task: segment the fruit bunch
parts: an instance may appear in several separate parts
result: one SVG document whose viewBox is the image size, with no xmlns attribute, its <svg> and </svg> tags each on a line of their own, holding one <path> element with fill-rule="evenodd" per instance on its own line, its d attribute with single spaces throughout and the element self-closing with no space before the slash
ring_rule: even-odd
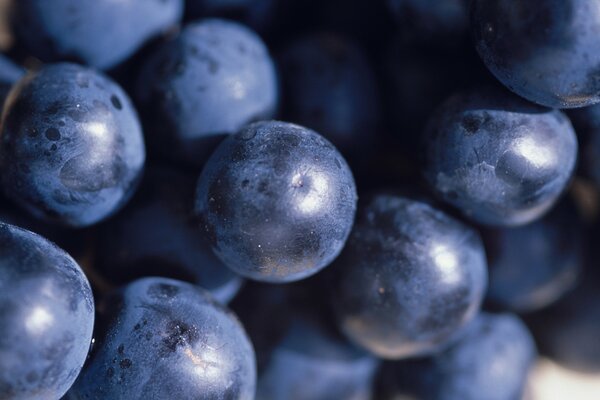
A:
<svg viewBox="0 0 600 400">
<path fill-rule="evenodd" d="M 238 399 L 279 400 L 554 400 L 539 391 L 540 365 L 553 365 L 588 377 L 600 371 L 600 277 L 596 269 L 600 179 L 600 0 L 4 0 L 0 5 L 0 103 L 0 400 Z"/>
</svg>

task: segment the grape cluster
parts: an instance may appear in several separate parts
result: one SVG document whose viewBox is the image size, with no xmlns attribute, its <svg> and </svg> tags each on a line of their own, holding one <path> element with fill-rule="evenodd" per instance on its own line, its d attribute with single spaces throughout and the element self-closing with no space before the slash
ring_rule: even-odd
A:
<svg viewBox="0 0 600 400">
<path fill-rule="evenodd" d="M 599 0 L 1 0 L 0 5 L 0 373 L 0 400 L 96 400 L 199 399 L 232 400 L 551 400 L 536 390 L 541 365 L 550 364 L 585 375 L 600 372 L 600 278 L 595 266 L 600 194 L 600 6 Z"/>
</svg>

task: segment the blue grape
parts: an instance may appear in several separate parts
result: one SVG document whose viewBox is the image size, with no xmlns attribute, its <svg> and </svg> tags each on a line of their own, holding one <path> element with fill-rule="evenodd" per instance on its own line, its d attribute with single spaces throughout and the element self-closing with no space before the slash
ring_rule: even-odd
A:
<svg viewBox="0 0 600 400">
<path fill-rule="evenodd" d="M 38 218 L 74 227 L 88 226 L 106 218 L 120 208 L 132 195 L 141 174 L 145 160 L 145 151 L 142 133 L 136 112 L 125 92 L 108 78 L 92 70 L 73 64 L 52 64 L 29 74 L 18 82 L 12 90 L 6 103 L 0 140 L 0 171 L 4 191 L 9 198 Z"/>
<path fill-rule="evenodd" d="M 353 223 L 356 206 L 357 195 L 352 173 L 344 159 L 330 143 L 314 131 L 289 123 L 272 121 L 251 124 L 222 143 L 208 161 L 198 181 L 195 208 L 210 239 L 214 251 L 226 265 L 242 275 L 253 279 L 272 282 L 288 282 L 308 277 L 330 264 L 342 249 Z"/>
<path fill-rule="evenodd" d="M 278 84 L 274 65 L 265 45 L 253 31 L 235 22 L 215 19 L 207 19 L 187 25 L 179 35 L 164 44 L 145 61 L 136 86 L 136 93 L 143 112 L 151 148 L 160 156 L 176 162 L 197 166 L 202 164 L 225 135 L 235 132 L 249 122 L 274 116 L 278 105 Z"/>
<path fill-rule="evenodd" d="M 480 223 L 497 226 L 514 226 L 526 224 L 540 217 L 554 205 L 569 183 L 576 164 L 578 145 L 574 130 L 568 118 L 558 110 L 547 109 L 524 101 L 508 92 L 492 87 L 457 94 L 445 102 L 432 116 L 427 129 L 424 173 L 431 188 L 443 200 L 455 206 L 467 216 Z"/>
<path fill-rule="evenodd" d="M 205 290 L 187 283 L 165 278 L 144 278 L 130 284 L 106 299 L 102 306 L 101 320 L 103 328 L 98 332 L 95 350 L 69 394 L 72 400 L 125 399 L 231 399 L 250 400 L 254 397 L 256 382 L 256 372 L 254 352 L 243 328 L 233 313 L 215 301 Z"/>
<path fill-rule="evenodd" d="M 363 351 L 330 334 L 316 323 L 305 318 L 295 318 L 284 337 L 272 352 L 269 363 L 259 376 L 257 391 L 257 400 L 323 400 L 346 399 L 366 400 L 371 398 L 372 382 L 378 363 L 374 357 Z"/>
<path fill-rule="evenodd" d="M 544 0 L 532 1 L 510 0 L 474 0 L 471 4 L 471 25 L 477 49 L 487 67 L 506 87 L 530 101 L 553 108 L 567 108 L 582 107 L 600 102 L 600 44 L 596 39 L 596 33 L 600 28 L 600 10 L 594 1 L 584 0 Z"/>
<path fill-rule="evenodd" d="M 491 314 L 483 313 L 468 326 L 459 341 L 443 352 L 429 358 L 391 363 L 383 368 L 381 381 L 382 391 L 381 398 L 390 400 L 405 397 L 432 400 L 511 400 L 522 399 L 528 375 L 536 356 L 535 344 L 526 326 L 516 317 L 510 314 Z"/>
<path fill-rule="evenodd" d="M 183 11 L 183 0 L 162 0 L 158 1 L 138 0 L 10 0 L 13 9 L 12 22 L 17 38 L 36 56 L 46 61 L 77 61 L 101 69 L 109 69 L 131 57 L 145 42 L 176 24 L 181 18 Z"/>
<path fill-rule="evenodd" d="M 19 228 L 0 222 L 0 397 L 6 400 L 55 400 L 60 398 L 74 382 L 84 363 L 90 347 L 94 322 L 94 304 L 90 285 L 77 263 L 66 253 L 40 236 Z"/>
<path fill-rule="evenodd" d="M 484 233 L 484 237 L 489 256 L 489 269 L 490 279 L 488 297 L 493 303 L 514 312 L 532 312 L 549 306 L 576 286 L 583 264 L 583 233 L 581 223 L 575 210 L 569 204 L 561 204 L 544 218 L 522 227 L 499 229 L 491 229 Z"/>
<path fill-rule="evenodd" d="M 398 359 L 429 354 L 447 345 L 462 327 L 474 318 L 478 311 L 487 286 L 487 272 L 484 248 L 478 233 L 473 229 L 422 202 L 395 196 L 381 194 L 373 197 L 360 213 L 347 245 L 336 263 L 340 272 L 333 300 L 337 317 L 344 333 L 353 341 L 382 358 Z"/>
</svg>

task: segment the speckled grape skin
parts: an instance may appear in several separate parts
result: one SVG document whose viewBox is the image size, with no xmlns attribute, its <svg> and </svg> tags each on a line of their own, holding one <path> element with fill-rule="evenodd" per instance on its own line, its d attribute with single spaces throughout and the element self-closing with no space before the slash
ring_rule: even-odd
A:
<svg viewBox="0 0 600 400">
<path fill-rule="evenodd" d="M 424 174 L 431 188 L 441 199 L 453 205 L 470 218 L 482 224 L 497 226 L 514 226 L 526 224 L 540 217 L 554 205 L 569 183 L 576 164 L 578 145 L 574 130 L 569 120 L 563 113 L 531 104 L 499 88 L 490 87 L 457 94 L 446 101 L 432 116 L 426 129 Z"/>
<path fill-rule="evenodd" d="M 94 322 L 94 304 L 91 289 L 85 276 L 74 260 L 66 253 L 40 236 L 19 228 L 0 222 L 0 393 L 3 400 L 55 400 L 60 398 L 74 382 L 84 363 L 90 347 Z"/>
<path fill-rule="evenodd" d="M 492 314 L 482 313 L 467 328 L 464 335 L 454 346 L 432 358 L 391 363 L 383 369 L 382 375 L 385 388 L 380 396 L 381 400 L 391 400 L 405 397 L 432 400 L 513 400 L 522 399 L 527 379 L 527 375 L 533 365 L 536 355 L 535 344 L 526 326 L 516 317 L 510 314 Z"/>
<path fill-rule="evenodd" d="M 320 33 L 304 37 L 288 46 L 279 58 L 279 63 L 282 80 L 283 114 L 285 119 L 313 129 L 323 135 L 346 154 L 359 152 L 364 155 L 365 149 L 372 145 L 380 122 L 380 101 L 376 78 L 366 56 L 358 45 L 343 36 L 331 33 Z"/>
<path fill-rule="evenodd" d="M 234 22 L 216 19 L 209 19 L 187 25 L 180 34 L 159 48 L 145 63 L 137 83 L 136 92 L 143 114 L 150 144 L 157 154 L 178 162 L 201 166 L 223 137 L 236 131 L 249 122 L 274 116 L 278 102 L 278 84 L 274 65 L 265 45 L 256 34 L 244 26 Z"/>
<path fill-rule="evenodd" d="M 0 171 L 4 193 L 17 204 L 39 218 L 74 227 L 88 226 L 105 218 L 119 209 L 132 195 L 141 174 L 145 160 L 145 149 L 141 130 L 137 115 L 125 92 L 108 78 L 92 70 L 73 64 L 53 64 L 27 75 L 11 90 L 4 109 L 0 142 Z"/>
<path fill-rule="evenodd" d="M 165 278 L 144 278 L 130 284 L 104 301 L 101 316 L 104 327 L 97 335 L 97 343 L 90 359 L 69 394 L 71 400 L 91 400 L 202 399 L 226 400 L 230 399 L 249 400 L 254 398 L 256 382 L 256 368 L 253 348 L 242 326 L 233 313 L 215 301 L 205 290 L 190 284 Z"/>
<path fill-rule="evenodd" d="M 12 12 L 12 25 L 18 39 L 36 56 L 45 61 L 78 61 L 100 69 L 110 69 L 133 55 L 145 42 L 176 24 L 180 20 L 183 13 L 183 0 L 51 0 L 11 0 Z"/>
<path fill-rule="evenodd" d="M 375 358 L 338 338 L 330 335 L 313 323 L 297 319 L 290 327 L 286 335 L 272 353 L 268 365 L 259 377 L 256 400 L 335 400 L 339 399 L 352 400 L 371 400 L 371 386 L 375 371 L 379 363 Z"/>
<path fill-rule="evenodd" d="M 561 204 L 544 218 L 522 227 L 488 230 L 483 233 L 489 257 L 489 270 L 490 278 L 488 298 L 497 305 L 513 312 L 530 312 L 545 308 L 559 299 L 576 285 L 582 268 L 583 260 L 583 232 L 581 223 L 574 209 L 566 204 Z"/>
<path fill-rule="evenodd" d="M 223 264 L 214 254 L 203 231 L 198 228 L 198 223 L 193 215 L 194 196 L 196 179 L 194 175 L 181 170 L 164 166 L 156 166 L 148 169 L 145 173 L 144 180 L 131 203 L 120 213 L 101 227 L 97 248 L 98 260 L 97 269 L 102 272 L 104 277 L 116 283 L 123 283 L 139 277 L 152 275 L 163 276 L 189 281 L 209 290 L 216 300 L 226 303 L 234 297 L 242 283 L 242 279 Z"/>
<path fill-rule="evenodd" d="M 424 203 L 390 195 L 381 194 L 374 197 L 360 213 L 346 246 L 336 265 L 341 271 L 333 298 L 335 311 L 342 330 L 352 340 L 381 358 L 398 359 L 429 354 L 446 345 L 465 324 L 472 320 L 478 311 L 487 286 L 487 274 L 485 254 L 482 242 L 476 231 Z"/>
<path fill-rule="evenodd" d="M 342 249 L 353 223 L 357 199 L 356 188 L 351 171 L 341 154 L 326 140 L 315 132 L 297 125 L 275 121 L 266 121 L 252 124 L 223 141 L 207 163 L 198 181 L 195 208 L 202 221 L 202 227 L 209 235 L 214 252 L 226 265 L 242 275 L 257 280 L 272 282 L 288 282 L 308 277 L 330 264 Z"/>
<path fill-rule="evenodd" d="M 600 10 L 595 1 L 583 0 L 546 0 L 532 1 L 510 0 L 474 0 L 471 5 L 471 25 L 477 50 L 488 68 L 507 87 L 524 98 L 539 104 L 555 108 L 568 108 L 581 107 L 600 102 L 600 44 L 597 39 L 600 29 Z"/>
</svg>

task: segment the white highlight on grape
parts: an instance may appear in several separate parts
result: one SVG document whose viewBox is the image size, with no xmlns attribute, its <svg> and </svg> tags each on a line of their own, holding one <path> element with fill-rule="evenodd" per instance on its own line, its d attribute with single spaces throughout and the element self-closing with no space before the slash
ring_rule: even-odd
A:
<svg viewBox="0 0 600 400">
<path fill-rule="evenodd" d="M 27 330 L 31 333 L 36 334 L 41 334 L 52 325 L 54 321 L 54 318 L 44 307 L 38 306 L 32 309 L 32 311 L 25 320 L 25 326 Z"/>
</svg>

